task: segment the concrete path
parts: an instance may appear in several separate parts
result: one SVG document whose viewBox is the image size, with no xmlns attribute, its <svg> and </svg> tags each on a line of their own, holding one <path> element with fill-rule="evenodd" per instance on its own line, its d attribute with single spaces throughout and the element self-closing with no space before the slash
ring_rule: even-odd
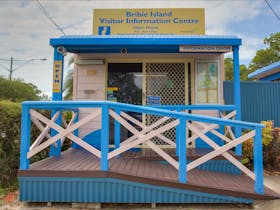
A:
<svg viewBox="0 0 280 210">
<path fill-rule="evenodd" d="M 256 201 L 254 205 L 254 209 L 274 210 L 280 210 L 280 199 L 276 199 L 278 200 L 266 201 Z M 280 196 L 280 176 L 265 176 L 264 183 L 267 187 L 278 193 Z"/>
</svg>

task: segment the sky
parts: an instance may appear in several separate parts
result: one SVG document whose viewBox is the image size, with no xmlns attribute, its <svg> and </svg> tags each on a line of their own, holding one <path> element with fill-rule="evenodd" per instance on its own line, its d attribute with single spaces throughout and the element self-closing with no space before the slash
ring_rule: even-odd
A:
<svg viewBox="0 0 280 210">
<path fill-rule="evenodd" d="M 255 54 L 257 50 L 268 47 L 263 44 L 263 39 L 280 30 L 280 22 L 265 3 L 265 0 L 132 0 L 67 0 L 39 0 L 49 14 L 67 35 L 92 34 L 92 27 L 93 9 L 110 8 L 110 9 L 119 8 L 205 8 L 206 35 L 235 35 L 242 38 L 242 45 L 240 49 L 240 63 L 248 66 Z M 34 83 L 44 94 L 51 95 L 52 83 L 53 48 L 49 44 L 49 39 L 61 36 L 62 34 L 42 12 L 33 0 L 0 0 L 0 75 L 7 77 L 9 72 L 2 67 L 10 68 L 10 58 L 14 57 L 13 68 L 18 68 L 13 74 L 13 78 L 20 78 L 27 82 Z M 279 16 L 280 14 L 280 5 L 279 0 L 267 0 Z M 68 54 L 65 59 L 65 71 L 67 74 L 68 69 L 67 64 L 71 54 Z M 48 59 L 44 61 L 38 59 Z"/>
</svg>

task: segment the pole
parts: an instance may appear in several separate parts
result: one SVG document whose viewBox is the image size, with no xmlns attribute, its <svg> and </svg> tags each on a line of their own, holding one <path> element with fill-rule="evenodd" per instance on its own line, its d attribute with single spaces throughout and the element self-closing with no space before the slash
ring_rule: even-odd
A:
<svg viewBox="0 0 280 210">
<path fill-rule="evenodd" d="M 12 80 L 13 66 L 13 57 L 11 57 L 10 64 L 9 76 L 9 80 Z"/>
<path fill-rule="evenodd" d="M 236 112 L 236 120 L 241 120 L 241 100 L 240 81 L 240 75 L 239 56 L 239 46 L 234 46 L 233 49 L 233 58 L 234 64 L 233 62 L 234 68 L 234 101 Z M 239 126 L 235 128 L 235 137 L 237 138 L 241 136 L 242 132 L 241 127 L 240 128 Z M 236 146 L 236 155 L 242 155 L 242 144 L 240 144 Z"/>
</svg>

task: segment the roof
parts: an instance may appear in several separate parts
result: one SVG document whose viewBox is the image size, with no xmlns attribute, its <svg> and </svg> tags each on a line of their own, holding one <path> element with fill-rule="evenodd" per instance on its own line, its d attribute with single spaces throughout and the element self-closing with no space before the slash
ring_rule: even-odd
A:
<svg viewBox="0 0 280 210">
<path fill-rule="evenodd" d="M 280 61 L 273 63 L 267 66 L 257 70 L 253 72 L 248 75 L 248 78 L 253 78 L 257 79 L 268 80 L 273 81 L 271 80 L 279 79 L 280 77 Z"/>
<path fill-rule="evenodd" d="M 53 47 L 64 46 L 67 52 L 78 53 L 119 53 L 121 49 L 126 49 L 129 53 L 140 52 L 146 52 L 179 53 L 179 45 L 194 45 L 225 46 L 237 46 L 241 45 L 241 39 L 235 36 L 224 36 L 202 35 L 69 35 L 67 36 L 62 36 L 58 38 L 51 38 L 50 43 Z"/>
</svg>

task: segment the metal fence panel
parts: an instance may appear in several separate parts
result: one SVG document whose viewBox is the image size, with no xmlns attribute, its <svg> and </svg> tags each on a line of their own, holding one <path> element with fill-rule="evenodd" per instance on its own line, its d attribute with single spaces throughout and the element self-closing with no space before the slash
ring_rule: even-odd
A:
<svg viewBox="0 0 280 210">
<path fill-rule="evenodd" d="M 241 117 L 243 121 L 246 121 L 259 123 L 263 120 L 274 120 L 274 127 L 280 127 L 280 82 L 271 82 L 265 81 L 267 82 L 253 81 L 242 81 L 241 84 Z M 225 104 L 234 104 L 233 91 L 233 81 L 224 81 L 224 98 Z"/>
</svg>

